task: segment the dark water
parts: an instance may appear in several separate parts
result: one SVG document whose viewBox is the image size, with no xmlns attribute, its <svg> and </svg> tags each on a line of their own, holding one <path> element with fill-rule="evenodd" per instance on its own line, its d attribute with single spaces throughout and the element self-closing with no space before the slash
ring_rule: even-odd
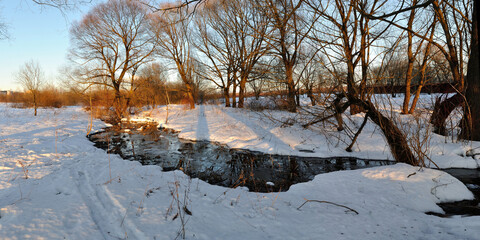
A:
<svg viewBox="0 0 480 240">
<path fill-rule="evenodd" d="M 474 194 L 475 198 L 474 200 L 467 200 L 458 202 L 450 203 L 445 203 L 437 204 L 447 213 L 441 216 L 447 217 L 455 215 L 480 215 L 480 169 L 465 169 L 453 168 L 451 169 L 444 169 L 444 171 L 455 177 L 464 183 L 470 191 Z"/>
<path fill-rule="evenodd" d="M 181 170 L 191 177 L 198 178 L 213 184 L 229 187 L 246 186 L 250 191 L 263 192 L 275 192 L 288 190 L 291 185 L 312 180 L 317 174 L 343 170 L 350 170 L 394 164 L 393 162 L 385 160 L 371 160 L 346 157 L 319 158 L 275 155 L 271 155 L 247 150 L 231 149 L 225 146 L 207 141 L 191 141 L 178 138 L 178 134 L 168 129 L 158 129 L 156 124 L 129 124 L 125 123 L 121 126 L 108 128 L 103 131 L 89 135 L 89 139 L 98 147 L 106 150 L 110 153 L 119 154 L 123 159 L 138 161 L 145 165 L 160 165 L 164 171 Z M 465 215 L 480 215 L 479 198 L 480 200 L 480 171 L 476 169 L 446 169 L 445 171 L 462 181 L 476 196 L 476 200 L 438 204 L 445 210 L 446 214 L 438 216 Z"/>
<path fill-rule="evenodd" d="M 246 186 L 251 191 L 263 192 L 286 191 L 293 184 L 312 180 L 316 174 L 342 170 L 349 170 L 393 164 L 391 161 L 381 160 L 367 160 L 347 157 L 321 158 L 299 157 L 294 156 L 272 155 L 256 152 L 229 148 L 225 146 L 205 141 L 191 141 L 178 138 L 177 134 L 166 129 L 162 130 L 157 129 L 156 125 L 125 125 L 120 128 L 109 128 L 104 131 L 92 134 L 88 137 L 98 147 L 106 150 L 110 153 L 118 154 L 125 159 L 138 161 L 146 165 L 159 165 L 166 171 L 178 169 L 193 177 L 197 177 L 212 184 L 229 187 Z"/>
</svg>

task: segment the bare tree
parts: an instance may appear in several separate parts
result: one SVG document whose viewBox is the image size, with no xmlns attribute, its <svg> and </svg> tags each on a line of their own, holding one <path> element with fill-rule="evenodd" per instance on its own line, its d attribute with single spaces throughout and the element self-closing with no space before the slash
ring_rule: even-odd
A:
<svg viewBox="0 0 480 240">
<path fill-rule="evenodd" d="M 245 101 L 247 82 L 254 71 L 257 64 L 260 60 L 269 50 L 270 46 L 265 42 L 269 35 L 267 22 L 268 18 L 260 8 L 256 7 L 256 1 L 239 1 L 235 4 L 229 4 L 229 8 L 227 10 L 229 13 L 229 28 L 233 31 L 235 38 L 235 51 L 237 51 L 237 59 L 239 71 L 239 92 L 238 107 L 243 109 Z"/>
<path fill-rule="evenodd" d="M 257 63 L 254 69 L 250 75 L 250 79 L 248 82 L 248 84 L 251 90 L 252 90 L 256 100 L 259 100 L 261 94 L 265 91 L 272 91 L 267 86 L 269 78 L 269 73 L 271 70 L 271 63 L 266 61 L 259 61 L 261 62 Z"/>
<path fill-rule="evenodd" d="M 236 42 L 234 29 L 230 29 L 229 19 L 228 14 L 226 9 L 228 5 L 228 1 L 222 1 L 218 4 L 212 5 L 208 5 L 200 11 L 195 20 L 197 32 L 196 41 L 194 41 L 195 46 L 200 56 L 209 60 L 201 62 L 207 71 L 200 73 L 204 78 L 209 80 L 222 90 L 225 101 L 225 106 L 230 108 L 230 89 L 235 83 L 238 70 L 238 64 L 236 60 L 238 59 L 238 53 L 235 46 Z M 236 101 L 234 96 L 233 102 Z"/>
<path fill-rule="evenodd" d="M 16 77 L 17 81 L 25 90 L 27 92 L 32 96 L 32 101 L 34 108 L 34 116 L 37 116 L 38 101 L 38 97 L 40 89 L 44 83 L 44 74 L 38 62 L 31 60 L 22 65 L 19 70 Z"/>
<path fill-rule="evenodd" d="M 443 31 L 442 41 L 436 41 L 432 42 L 443 54 L 448 61 L 454 84 L 454 88 L 457 89 L 457 94 L 445 100 L 436 102 L 430 121 L 434 126 L 435 132 L 444 135 L 446 134 L 445 122 L 447 118 L 454 109 L 464 103 L 464 97 L 463 93 L 465 89 L 464 70 L 464 64 L 465 66 L 463 55 L 464 51 L 463 47 L 464 43 L 463 37 L 467 34 L 460 26 L 456 12 L 451 6 L 455 6 L 456 2 L 447 0 L 443 1 L 434 0 L 431 4 L 433 10 L 438 20 L 439 25 Z M 453 21 L 449 19 L 457 19 Z"/>
<path fill-rule="evenodd" d="M 194 73 L 195 68 L 193 48 L 189 34 L 189 27 L 190 21 L 186 16 L 188 13 L 184 7 L 179 9 L 169 10 L 155 14 L 152 28 L 157 38 L 158 50 L 157 54 L 161 57 L 170 61 L 174 64 L 179 76 L 185 87 L 185 93 L 190 109 L 195 109 L 194 84 Z"/>
<path fill-rule="evenodd" d="M 210 68 L 220 80 L 214 81 L 216 85 L 222 88 L 227 95 L 229 86 L 234 84 L 234 93 L 238 81 L 239 92 L 238 107 L 243 108 L 246 95 L 247 84 L 251 79 L 252 74 L 255 70 L 255 67 L 260 60 L 268 52 L 268 47 L 265 41 L 268 29 L 266 16 L 260 10 L 253 1 L 249 0 L 229 1 L 218 1 L 216 5 L 208 5 L 203 9 L 202 14 L 208 18 L 199 19 L 198 24 L 200 34 L 203 43 L 197 45 L 197 49 L 211 61 Z M 235 105 L 235 96 L 233 104 Z"/>
<path fill-rule="evenodd" d="M 117 118 L 122 117 L 126 111 L 128 101 L 122 93 L 123 86 L 128 77 L 132 75 L 142 64 L 151 61 L 153 53 L 156 48 L 156 42 L 155 37 L 149 30 L 150 19 L 146 8 L 141 4 L 136 1 L 122 0 L 112 0 L 105 3 L 99 4 L 88 13 L 83 18 L 80 22 L 74 23 L 71 29 L 71 40 L 72 44 L 71 55 L 71 59 L 78 64 L 77 71 L 80 83 L 84 85 L 88 88 L 94 85 L 102 85 L 114 90 L 115 94 L 115 99 L 113 104 L 115 108 Z"/>
<path fill-rule="evenodd" d="M 421 32 L 420 28 L 421 29 L 427 28 L 428 29 L 423 35 L 416 49 L 414 49 L 414 45 L 413 24 L 415 19 L 419 17 L 415 15 L 420 10 L 413 8 L 410 11 L 407 24 L 407 41 L 408 39 L 407 48 L 407 68 L 405 76 L 405 92 L 403 105 L 402 110 L 402 114 L 410 113 L 409 109 L 411 93 L 411 87 L 412 81 L 414 77 L 414 63 L 422 48 L 423 43 L 430 29 L 431 28 L 432 36 L 435 30 L 436 20 L 433 16 L 433 20 L 425 21 L 426 22 L 433 22 L 429 27 L 422 24 L 416 32 Z M 412 6 L 418 5 L 418 0 L 412 0 Z M 427 49 L 430 49 L 428 45 Z M 430 41 L 428 44 L 431 44 Z M 426 64 L 426 61 L 423 62 Z"/>
<path fill-rule="evenodd" d="M 413 114 L 415 110 L 418 101 L 423 87 L 429 79 L 428 75 L 431 75 L 427 72 L 429 59 L 431 55 L 432 43 L 434 35 L 435 29 L 435 23 L 432 27 L 429 38 L 426 44 L 423 54 L 423 58 L 419 65 L 420 70 L 419 71 L 419 80 L 413 101 L 412 102 L 409 112 L 409 114 Z"/>
<path fill-rule="evenodd" d="M 263 12 L 270 20 L 270 27 L 273 33 L 268 36 L 266 40 L 275 53 L 275 56 L 280 59 L 284 66 L 285 78 L 284 82 L 287 89 L 287 102 L 289 112 L 296 112 L 296 103 L 295 99 L 297 83 L 294 78 L 294 70 L 297 63 L 301 48 L 304 41 L 309 34 L 318 18 L 318 11 L 313 11 L 314 14 L 307 20 L 301 13 L 301 8 L 304 2 L 303 0 L 283 0 L 279 1 L 269 0 L 258 1 L 259 6 Z"/>
<path fill-rule="evenodd" d="M 390 148 L 392 154 L 397 162 L 405 162 L 414 165 L 420 164 L 409 147 L 404 134 L 392 120 L 382 114 L 375 106 L 367 95 L 366 86 L 369 76 L 369 66 L 371 62 L 370 52 L 370 48 L 375 41 L 385 32 L 385 28 L 379 28 L 378 32 L 374 32 L 375 28 L 375 24 L 371 24 L 368 18 L 365 17 L 363 13 L 367 12 L 371 14 L 381 11 L 383 6 L 385 6 L 386 0 L 380 0 L 368 1 L 362 0 L 340 1 L 317 1 L 309 1 L 309 6 L 321 16 L 321 25 L 318 29 L 318 38 L 315 39 L 321 46 L 326 44 L 331 47 L 327 52 L 336 56 L 336 60 L 327 55 L 332 69 L 328 71 L 334 74 L 337 72 L 336 66 L 338 63 L 346 65 L 347 73 L 346 77 L 347 93 L 337 94 L 337 100 L 334 102 L 335 116 L 350 107 L 353 114 L 363 110 L 366 114 L 365 118 L 368 118 L 378 126 L 382 131 Z M 340 103 L 339 99 L 347 97 L 347 102 L 341 105 L 335 103 Z M 360 133 L 363 127 L 360 127 L 355 135 L 356 137 Z M 356 70 L 357 66 L 361 66 L 361 71 Z M 361 75 L 357 81 L 357 74 Z M 352 143 L 356 140 L 355 136 L 352 140 Z M 338 118 L 340 127 L 341 121 Z"/>
<path fill-rule="evenodd" d="M 310 100 L 313 107 L 317 104 L 317 98 L 314 94 L 318 89 L 321 82 L 323 82 L 324 78 L 328 73 L 326 73 L 324 68 L 321 63 L 324 61 L 321 57 L 317 55 L 315 51 L 312 51 L 308 54 L 303 54 L 298 64 L 300 69 L 298 76 L 299 80 L 302 84 L 304 89 L 307 96 Z M 314 56 L 308 56 L 309 54 Z"/>
<path fill-rule="evenodd" d="M 416 31 L 412 31 L 391 19 L 400 13 L 410 11 L 413 9 L 430 7 L 434 14 L 442 31 L 437 33 L 437 36 L 430 40 L 431 44 L 441 51 L 448 63 L 453 81 L 453 86 L 458 92 L 451 97 L 436 102 L 430 121 L 434 126 L 434 132 L 445 135 L 446 133 L 445 122 L 447 118 L 454 109 L 464 103 L 466 99 L 471 98 L 465 91 L 465 81 L 464 77 L 466 54 L 470 54 L 474 57 L 469 59 L 468 66 L 473 61 L 474 66 L 478 60 L 475 55 L 473 55 L 475 43 L 474 30 L 475 18 L 472 16 L 477 16 L 477 11 L 475 7 L 476 1 L 465 0 L 461 1 L 447 0 L 430 0 L 400 9 L 376 17 L 373 13 L 362 12 L 363 15 L 370 19 L 381 20 L 399 28 L 410 32 L 415 36 L 429 41 L 426 36 L 423 36 Z M 469 78 L 470 85 L 478 86 L 480 79 L 473 74 Z M 467 132 L 466 126 L 470 124 L 462 124 L 463 132 Z M 468 109 L 464 109 L 466 114 L 470 114 Z M 401 6 L 404 6 L 405 0 L 403 0 Z M 463 118 L 468 120 L 468 115 Z M 470 30 L 473 35 L 469 36 Z M 472 105 L 476 106 L 475 100 Z M 480 122 L 480 117 L 478 120 L 473 120 Z M 470 129 L 480 129 L 476 127 Z M 472 68 L 468 67 L 469 71 Z M 478 134 L 480 137 L 480 130 Z"/>
<path fill-rule="evenodd" d="M 152 63 L 146 65 L 139 70 L 138 77 L 137 81 L 135 83 L 136 101 L 141 103 L 143 105 L 150 105 L 153 109 L 159 104 L 168 102 L 167 90 L 166 86 L 167 76 L 168 69 L 164 66 L 159 63 Z"/>
</svg>

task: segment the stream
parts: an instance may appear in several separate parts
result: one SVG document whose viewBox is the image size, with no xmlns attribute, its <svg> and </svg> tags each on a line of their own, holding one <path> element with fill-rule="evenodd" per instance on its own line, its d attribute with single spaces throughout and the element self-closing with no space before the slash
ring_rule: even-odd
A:
<svg viewBox="0 0 480 240">
<path fill-rule="evenodd" d="M 231 149 L 224 145 L 207 141 L 192 141 L 179 138 L 177 133 L 168 129 L 158 129 L 156 123 L 124 123 L 119 126 L 111 127 L 89 135 L 88 137 L 96 147 L 106 150 L 108 153 L 119 154 L 123 159 L 137 161 L 145 165 L 159 165 L 164 171 L 181 170 L 191 177 L 201 179 L 211 184 L 234 188 L 240 186 L 247 187 L 250 191 L 261 192 L 270 192 L 287 191 L 291 185 L 312 180 L 317 174 L 343 170 L 350 170 L 395 164 L 387 160 L 378 160 L 362 159 L 351 157 L 336 157 L 326 158 L 273 155 L 253 151 L 238 149 Z M 480 215 L 479 201 L 480 197 L 480 171 L 476 169 L 447 169 L 444 170 L 464 183 L 474 194 L 476 199 L 472 201 L 466 201 L 439 204 L 447 214 L 432 214 L 444 217 L 455 215 Z"/>
</svg>

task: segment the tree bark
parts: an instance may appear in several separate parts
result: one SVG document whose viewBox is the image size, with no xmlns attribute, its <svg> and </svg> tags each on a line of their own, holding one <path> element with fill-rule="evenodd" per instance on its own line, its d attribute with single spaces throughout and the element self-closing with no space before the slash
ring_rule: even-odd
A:
<svg viewBox="0 0 480 240">
<path fill-rule="evenodd" d="M 230 103 L 229 88 L 230 87 L 226 87 L 223 89 L 224 91 L 225 107 L 229 107 L 231 106 Z"/>
<path fill-rule="evenodd" d="M 416 167 L 419 163 L 419 162 L 411 151 L 405 136 L 397 126 L 389 119 L 380 113 L 376 108 L 372 102 L 368 101 L 363 101 L 359 99 L 349 99 L 351 102 L 361 106 L 364 110 L 365 109 L 370 119 L 381 129 L 393 156 L 397 162 L 407 163 Z"/>
<path fill-rule="evenodd" d="M 418 86 L 411 106 L 409 112 L 409 114 L 413 114 L 416 107 L 416 105 L 420 96 L 421 91 L 423 87 L 427 80 L 426 72 L 428 60 L 430 53 L 434 34 L 435 30 L 435 21 L 431 31 L 430 37 L 425 50 L 421 67 L 420 74 L 420 82 Z"/>
<path fill-rule="evenodd" d="M 244 102 L 246 89 L 246 83 L 247 81 L 246 76 L 241 76 L 239 88 L 239 93 L 238 108 L 243 108 L 244 106 Z"/>
<path fill-rule="evenodd" d="M 432 123 L 434 127 L 434 132 L 441 135 L 446 135 L 446 129 L 445 122 L 448 117 L 452 111 L 463 103 L 463 98 L 462 94 L 458 93 L 455 94 L 455 95 L 443 101 L 437 100 L 435 104 L 433 112 L 430 119 L 430 123 Z"/>
<path fill-rule="evenodd" d="M 188 99 L 190 109 L 194 109 L 195 107 L 195 99 L 193 95 L 193 89 L 190 83 L 189 82 L 185 82 L 185 84 L 187 92 L 186 91 L 187 97 L 187 101 Z"/>
<path fill-rule="evenodd" d="M 237 102 L 236 98 L 237 94 L 236 92 L 237 88 L 237 80 L 235 77 L 233 80 L 232 100 L 232 107 L 235 108 L 237 107 Z"/>
<path fill-rule="evenodd" d="M 421 92 L 421 91 L 423 87 L 423 83 L 422 83 L 418 85 L 416 91 L 414 98 L 412 102 L 411 107 L 408 113 L 411 114 L 413 114 L 415 110 L 417 102 L 418 102 Z"/>
<path fill-rule="evenodd" d="M 33 94 L 34 110 L 34 116 L 37 116 L 37 106 L 38 108 L 37 103 L 37 94 L 34 90 Z"/>
<path fill-rule="evenodd" d="M 295 89 L 295 84 L 293 78 L 293 65 L 291 64 L 285 64 L 286 69 L 287 85 L 287 110 L 290 112 L 296 112 L 296 103 L 295 98 L 296 94 Z"/>
<path fill-rule="evenodd" d="M 477 141 L 480 141 L 480 68 L 478 38 L 479 27 L 478 23 L 479 19 L 478 8 L 478 1 L 474 1 L 472 24 L 472 30 L 470 47 L 471 49 L 468 65 L 465 96 L 467 103 L 464 107 L 464 122 L 462 125 L 462 131 L 461 138 Z"/>
<path fill-rule="evenodd" d="M 405 114 L 409 113 L 409 106 L 411 90 L 411 84 L 413 76 L 413 68 L 415 57 L 412 50 L 413 46 L 413 33 L 409 31 L 408 32 L 408 37 L 407 54 L 408 60 L 406 76 L 405 81 L 405 93 L 402 111 L 403 112 L 400 113 Z M 407 28 L 412 31 L 412 27 L 415 16 L 415 9 L 410 10 L 410 14 Z M 416 5 L 416 0 L 414 0 L 412 4 L 412 5 Z"/>
<path fill-rule="evenodd" d="M 124 115 L 124 109 L 122 101 L 122 97 L 119 91 L 115 91 L 114 104 L 113 104 L 115 115 L 113 119 L 110 120 L 116 123 L 120 121 Z"/>
<path fill-rule="evenodd" d="M 314 106 L 316 105 L 316 100 L 313 94 L 313 92 L 310 88 L 308 89 L 307 90 L 307 95 L 311 101 L 311 105 Z"/>
</svg>

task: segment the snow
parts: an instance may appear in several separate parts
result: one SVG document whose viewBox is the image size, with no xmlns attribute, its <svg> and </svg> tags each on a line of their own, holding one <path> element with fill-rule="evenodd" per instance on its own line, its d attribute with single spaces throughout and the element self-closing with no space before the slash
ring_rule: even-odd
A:
<svg viewBox="0 0 480 240">
<path fill-rule="evenodd" d="M 164 172 L 157 166 L 143 166 L 137 162 L 127 161 L 97 148 L 85 137 L 89 122 L 89 115 L 79 107 L 69 107 L 61 109 L 39 109 L 38 117 L 33 117 L 32 109 L 16 109 L 0 104 L 0 239 L 168 239 L 181 238 L 184 231 L 186 239 L 477 239 L 480 234 L 480 216 L 443 218 L 428 215 L 423 212 L 443 212 L 436 203 L 474 198 L 472 194 L 461 182 L 444 172 L 426 168 L 421 169 L 404 164 L 349 171 L 343 171 L 317 175 L 312 181 L 293 185 L 287 192 L 255 193 L 241 187 L 234 189 L 211 185 L 198 179 L 191 179 L 180 171 Z M 221 142 L 237 148 L 247 148 L 275 153 L 320 156 L 344 154 L 341 138 L 329 139 L 314 130 L 304 129 L 296 125 L 283 127 L 279 123 L 260 119 L 259 113 L 213 106 L 200 106 L 195 110 L 183 110 L 181 106 L 171 106 L 168 123 L 164 122 L 164 111 L 160 110 L 151 115 L 161 124 L 180 131 L 180 137 Z M 382 137 L 366 131 L 352 155 L 364 157 L 389 157 L 388 149 L 380 145 Z M 438 147 L 443 150 L 443 154 L 462 161 L 468 157 L 461 157 L 453 151 L 470 149 L 457 143 L 449 143 Z M 103 122 L 96 120 L 92 123 L 94 132 L 105 126 Z M 342 206 L 312 201 L 305 203 L 306 199 L 331 202 Z M 292 116 L 273 111 L 267 114 Z M 357 214 L 341 206 L 354 209 Z M 300 150 L 313 149 L 313 153 Z M 436 154 L 435 160 L 442 162 Z"/>
</svg>

